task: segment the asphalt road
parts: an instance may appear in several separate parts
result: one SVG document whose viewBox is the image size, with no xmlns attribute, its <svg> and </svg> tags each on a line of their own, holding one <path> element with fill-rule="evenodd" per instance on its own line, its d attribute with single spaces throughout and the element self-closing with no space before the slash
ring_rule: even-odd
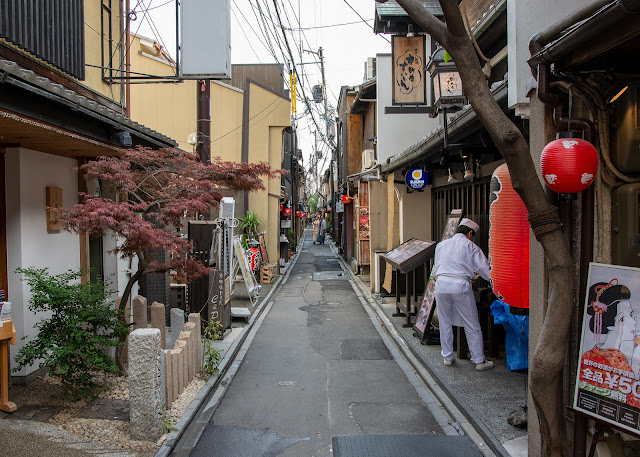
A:
<svg viewBox="0 0 640 457">
<path fill-rule="evenodd" d="M 195 446 L 190 450 L 190 456 L 310 456 L 327 457 L 332 455 L 332 437 L 348 435 L 402 434 L 421 434 L 444 435 L 443 430 L 386 346 L 328 245 L 312 245 L 308 233 L 302 251 L 287 280 L 272 298 L 273 305 L 263 321 L 225 394 Z"/>
</svg>

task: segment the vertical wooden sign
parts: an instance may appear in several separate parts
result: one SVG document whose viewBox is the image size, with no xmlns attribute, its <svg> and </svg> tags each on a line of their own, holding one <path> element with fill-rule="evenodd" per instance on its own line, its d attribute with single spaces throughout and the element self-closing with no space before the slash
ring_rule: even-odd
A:
<svg viewBox="0 0 640 457">
<path fill-rule="evenodd" d="M 392 36 L 392 66 L 393 100 L 393 105 L 419 105 L 426 104 L 426 82 L 427 78 L 425 68 L 426 63 L 425 56 L 425 35 L 412 37 Z"/>
<path fill-rule="evenodd" d="M 51 209 L 58 208 L 62 208 L 62 188 L 56 187 L 46 187 L 46 215 L 47 231 L 58 231 L 62 230 L 62 223 L 56 220 L 52 213 Z"/>
</svg>

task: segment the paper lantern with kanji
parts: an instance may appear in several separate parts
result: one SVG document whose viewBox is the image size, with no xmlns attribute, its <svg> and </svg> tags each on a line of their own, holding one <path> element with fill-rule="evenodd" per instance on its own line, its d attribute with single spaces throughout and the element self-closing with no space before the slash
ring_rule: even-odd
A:
<svg viewBox="0 0 640 457">
<path fill-rule="evenodd" d="M 541 156 L 541 170 L 543 178 L 548 186 L 555 192 L 561 194 L 575 194 L 583 191 L 592 183 L 596 175 L 598 164 L 598 155 L 594 146 L 587 141 L 577 138 L 559 138 L 546 145 Z"/>
<path fill-rule="evenodd" d="M 342 195 L 341 198 L 341 202 L 345 204 L 347 204 L 351 203 L 352 199 L 350 196 L 346 195 Z"/>
<path fill-rule="evenodd" d="M 283 216 L 288 217 L 291 215 L 291 208 L 287 207 L 284 207 L 282 211 Z"/>
<path fill-rule="evenodd" d="M 512 314 L 528 314 L 529 304 L 529 224 L 527 220 L 528 212 L 523 202 L 513 188 L 507 165 L 503 164 L 496 169 L 492 177 L 490 187 L 490 200 L 489 219 L 490 223 L 489 234 L 489 259 L 495 295 L 503 297 L 503 301 L 509 305 Z"/>
</svg>

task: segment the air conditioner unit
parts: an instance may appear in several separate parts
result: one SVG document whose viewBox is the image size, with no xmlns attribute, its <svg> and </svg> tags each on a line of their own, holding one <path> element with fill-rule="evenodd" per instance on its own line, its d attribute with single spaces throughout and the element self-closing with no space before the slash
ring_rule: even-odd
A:
<svg viewBox="0 0 640 457">
<path fill-rule="evenodd" d="M 377 165 L 377 161 L 375 159 L 375 153 L 373 149 L 365 149 L 362 153 L 362 170 L 368 170 L 376 166 Z"/>
<path fill-rule="evenodd" d="M 376 65 L 376 58 L 372 57 L 368 57 L 366 62 L 365 65 L 365 71 L 364 80 L 366 81 L 374 78 L 376 75 L 375 69 Z"/>
</svg>

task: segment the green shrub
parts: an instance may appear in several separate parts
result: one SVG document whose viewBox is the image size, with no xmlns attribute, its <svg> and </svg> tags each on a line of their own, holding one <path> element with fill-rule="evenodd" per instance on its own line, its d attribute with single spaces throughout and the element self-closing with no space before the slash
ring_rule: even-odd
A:
<svg viewBox="0 0 640 457">
<path fill-rule="evenodd" d="M 70 388 L 69 393 L 72 399 L 94 395 L 99 386 L 94 382 L 94 374 L 100 372 L 115 373 L 119 371 L 114 359 L 107 354 L 107 348 L 121 345 L 118 339 L 129 331 L 123 324 L 119 313 L 112 304 L 107 303 L 105 297 L 111 294 L 102 281 L 80 284 L 82 273 L 70 271 L 57 275 L 50 275 L 46 269 L 29 268 L 15 270 L 23 275 L 31 290 L 32 295 L 28 308 L 32 313 L 45 312 L 51 313 L 51 317 L 40 320 L 35 326 L 38 332 L 37 336 L 23 346 L 15 357 L 16 371 L 40 361 L 49 368 L 50 375 L 58 377 Z"/>
<path fill-rule="evenodd" d="M 223 338 L 224 330 L 221 323 L 218 321 L 210 320 L 202 335 L 204 346 L 204 354 L 203 369 L 207 374 L 211 375 L 218 372 L 218 367 L 222 357 L 221 351 L 213 346 L 213 340 L 219 340 Z"/>
</svg>

